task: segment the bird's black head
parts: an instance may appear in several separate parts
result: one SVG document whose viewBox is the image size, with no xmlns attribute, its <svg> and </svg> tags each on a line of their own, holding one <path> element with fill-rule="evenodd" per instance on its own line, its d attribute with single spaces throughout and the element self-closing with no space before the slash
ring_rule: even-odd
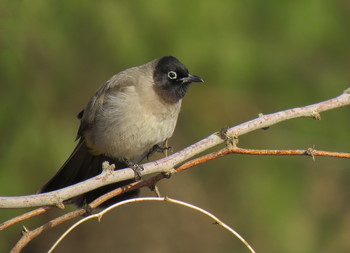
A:
<svg viewBox="0 0 350 253">
<path fill-rule="evenodd" d="M 176 58 L 172 56 L 166 56 L 159 59 L 155 68 L 154 72 L 153 77 L 155 84 L 155 88 L 159 95 L 165 99 L 172 102 L 176 102 L 183 98 L 188 88 L 190 83 L 195 82 L 204 82 L 200 77 L 190 74 L 187 68 Z"/>
</svg>

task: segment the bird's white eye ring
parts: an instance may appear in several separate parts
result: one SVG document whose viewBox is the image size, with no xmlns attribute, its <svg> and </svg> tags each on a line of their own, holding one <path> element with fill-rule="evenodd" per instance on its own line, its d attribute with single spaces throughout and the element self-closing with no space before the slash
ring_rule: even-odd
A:
<svg viewBox="0 0 350 253">
<path fill-rule="evenodd" d="M 168 78 L 171 79 L 176 79 L 177 77 L 177 73 L 173 71 L 169 71 L 168 74 Z"/>
</svg>

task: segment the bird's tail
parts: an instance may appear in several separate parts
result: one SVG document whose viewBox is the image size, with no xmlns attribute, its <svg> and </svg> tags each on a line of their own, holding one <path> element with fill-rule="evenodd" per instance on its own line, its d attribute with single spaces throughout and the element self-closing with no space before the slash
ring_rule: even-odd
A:
<svg viewBox="0 0 350 253">
<path fill-rule="evenodd" d="M 102 164 L 105 160 L 116 165 L 116 170 L 128 167 L 127 164 L 103 155 L 92 155 L 89 151 L 84 141 L 81 138 L 78 144 L 69 158 L 52 179 L 51 179 L 38 191 L 41 193 L 48 192 L 60 189 L 77 183 L 100 174 L 102 171 Z M 114 189 L 131 183 L 135 181 L 134 178 L 99 188 L 74 198 L 70 200 L 79 206 L 82 206 L 91 202 L 102 195 Z M 106 207 L 120 201 L 137 196 L 140 190 L 133 190 L 117 196 L 100 205 L 100 207 Z"/>
</svg>

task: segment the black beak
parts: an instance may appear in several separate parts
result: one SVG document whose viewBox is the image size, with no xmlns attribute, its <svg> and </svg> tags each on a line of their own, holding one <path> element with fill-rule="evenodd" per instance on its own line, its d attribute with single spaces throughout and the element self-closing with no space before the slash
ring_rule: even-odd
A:
<svg viewBox="0 0 350 253">
<path fill-rule="evenodd" d="M 177 80 L 180 81 L 183 83 L 201 82 L 205 82 L 204 81 L 201 77 L 194 75 L 190 74 L 189 73 L 187 77 L 184 77 Z"/>
</svg>

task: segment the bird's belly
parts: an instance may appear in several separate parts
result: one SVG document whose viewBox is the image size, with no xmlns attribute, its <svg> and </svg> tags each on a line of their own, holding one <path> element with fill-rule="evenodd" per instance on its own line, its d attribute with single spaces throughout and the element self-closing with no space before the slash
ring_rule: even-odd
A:
<svg viewBox="0 0 350 253">
<path fill-rule="evenodd" d="M 147 154 L 154 145 L 162 143 L 167 139 L 171 137 L 174 131 L 178 115 L 178 110 L 174 110 L 169 113 L 160 114 L 150 113 L 139 113 L 135 111 L 123 114 L 118 116 L 114 115 L 115 120 L 109 120 L 106 125 L 106 120 L 100 121 L 104 124 L 96 124 L 89 132 L 86 137 L 89 139 L 93 150 L 111 157 L 121 159 L 125 158 L 131 161 L 134 161 Z M 107 118 L 112 119 L 114 118 L 110 114 Z"/>
<path fill-rule="evenodd" d="M 114 136 L 108 139 L 109 146 L 107 146 L 105 151 L 107 155 L 114 157 L 121 158 L 126 158 L 132 160 L 144 155 L 146 153 L 155 145 L 163 142 L 172 135 L 175 127 L 176 120 L 170 120 L 159 122 L 155 122 L 154 120 L 142 118 L 139 118 L 133 125 L 122 124 L 115 127 L 110 136 Z"/>
</svg>

